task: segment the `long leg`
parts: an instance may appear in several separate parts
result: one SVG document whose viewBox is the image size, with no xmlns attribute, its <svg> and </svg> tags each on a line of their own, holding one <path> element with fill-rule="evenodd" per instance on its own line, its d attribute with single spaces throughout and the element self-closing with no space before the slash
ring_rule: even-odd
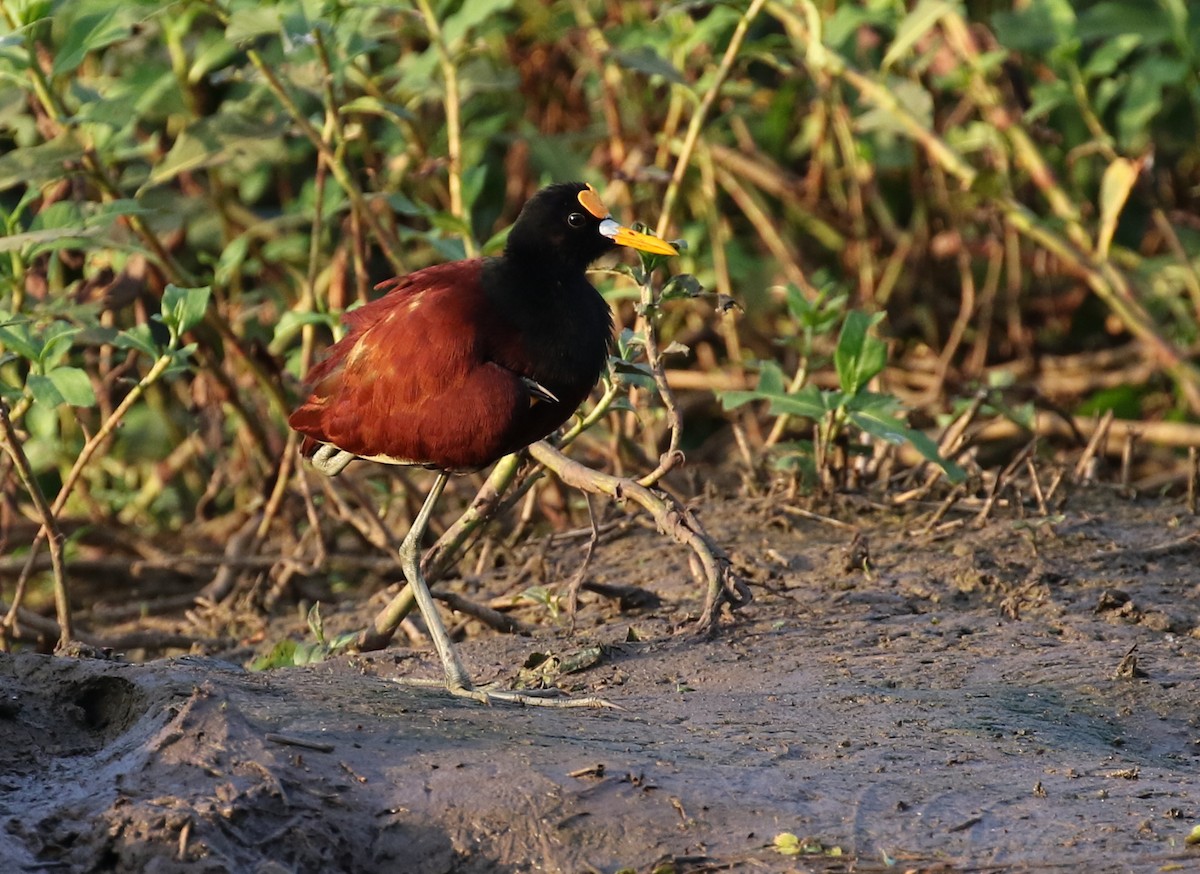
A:
<svg viewBox="0 0 1200 874">
<path fill-rule="evenodd" d="M 470 698 L 485 703 L 496 700 L 529 705 L 566 707 L 613 707 L 610 703 L 597 698 L 566 699 L 556 700 L 502 691 L 483 691 L 475 688 L 459 658 L 421 571 L 421 542 L 434 508 L 447 482 L 447 474 L 439 473 L 399 550 L 400 563 L 444 669 L 447 688 L 453 695 Z"/>
<path fill-rule="evenodd" d="M 448 478 L 446 474 L 439 473 L 399 550 L 401 567 L 415 598 L 445 672 L 447 685 L 452 692 L 458 690 L 469 690 L 473 688 L 468 675 L 457 655 L 445 626 L 441 619 L 420 567 L 421 553 L 420 545 L 433 510 L 444 489 Z"/>
</svg>

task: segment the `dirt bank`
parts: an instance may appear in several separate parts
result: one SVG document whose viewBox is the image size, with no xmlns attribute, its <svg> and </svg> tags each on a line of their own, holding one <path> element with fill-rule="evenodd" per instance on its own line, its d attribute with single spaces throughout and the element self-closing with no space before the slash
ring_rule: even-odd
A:
<svg viewBox="0 0 1200 874">
<path fill-rule="evenodd" d="M 754 581 L 756 600 L 710 641 L 675 629 L 700 603 L 677 554 L 647 530 L 600 547 L 592 571 L 597 582 L 643 585 L 663 598 L 661 605 L 624 612 L 585 597 L 582 628 L 572 637 L 549 625 L 531 638 L 480 634 L 463 645 L 464 656 L 477 677 L 509 683 L 532 652 L 566 655 L 601 645 L 604 658 L 563 683 L 575 692 L 603 695 L 622 711 L 487 708 L 391 681 L 398 676 L 436 676 L 430 654 L 398 650 L 261 674 L 194 656 L 139 665 L 30 655 L 0 656 L 0 855 L 25 870 L 519 872 L 878 870 L 1113 871 L 1200 870 L 1200 849 L 1183 843 L 1200 818 L 1200 525 L 1175 504 L 1094 495 L 1076 500 L 1054 525 L 1002 520 L 941 539 L 917 535 L 911 522 L 843 513 L 869 536 L 870 573 L 842 569 L 850 532 L 745 502 L 707 506 L 703 518 Z M 785 857 L 770 846 L 785 831 L 811 840 L 807 855 Z"/>
</svg>

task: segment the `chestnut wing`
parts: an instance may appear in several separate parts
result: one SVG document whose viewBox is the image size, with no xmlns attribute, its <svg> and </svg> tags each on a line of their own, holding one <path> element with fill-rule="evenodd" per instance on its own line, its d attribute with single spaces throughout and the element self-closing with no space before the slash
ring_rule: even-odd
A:
<svg viewBox="0 0 1200 874">
<path fill-rule="evenodd" d="M 482 467 L 511 450 L 512 434 L 530 406 L 531 391 L 518 375 L 488 360 L 482 331 L 504 328 L 491 309 L 480 285 L 481 261 L 469 261 L 429 268 L 393 283 L 390 293 L 347 315 L 348 335 L 331 347 L 327 357 L 310 371 L 311 395 L 289 418 L 289 424 L 311 440 L 310 453 L 319 444 L 330 444 L 364 458 L 391 463 L 425 465 L 451 470 Z"/>
</svg>

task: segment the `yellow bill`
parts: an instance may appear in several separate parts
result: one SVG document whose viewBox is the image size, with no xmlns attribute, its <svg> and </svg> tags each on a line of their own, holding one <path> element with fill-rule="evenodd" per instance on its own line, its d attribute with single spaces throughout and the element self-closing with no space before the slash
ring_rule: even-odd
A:
<svg viewBox="0 0 1200 874">
<path fill-rule="evenodd" d="M 625 226 L 619 225 L 614 219 L 606 218 L 600 223 L 599 232 L 617 244 L 654 254 L 669 255 L 677 255 L 678 251 L 674 246 L 658 237 L 637 231 Z"/>
</svg>

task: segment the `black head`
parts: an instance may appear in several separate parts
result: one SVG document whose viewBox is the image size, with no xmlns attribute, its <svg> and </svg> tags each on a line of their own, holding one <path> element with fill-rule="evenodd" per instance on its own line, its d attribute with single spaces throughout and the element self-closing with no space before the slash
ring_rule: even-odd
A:
<svg viewBox="0 0 1200 874">
<path fill-rule="evenodd" d="M 590 185 L 576 182 L 551 185 L 538 192 L 524 206 L 509 235 L 506 247 L 506 257 L 564 272 L 581 272 L 600 257 L 621 245 L 662 254 L 676 254 L 676 250 L 664 241 L 622 226 L 611 218 L 596 192 Z"/>
</svg>

